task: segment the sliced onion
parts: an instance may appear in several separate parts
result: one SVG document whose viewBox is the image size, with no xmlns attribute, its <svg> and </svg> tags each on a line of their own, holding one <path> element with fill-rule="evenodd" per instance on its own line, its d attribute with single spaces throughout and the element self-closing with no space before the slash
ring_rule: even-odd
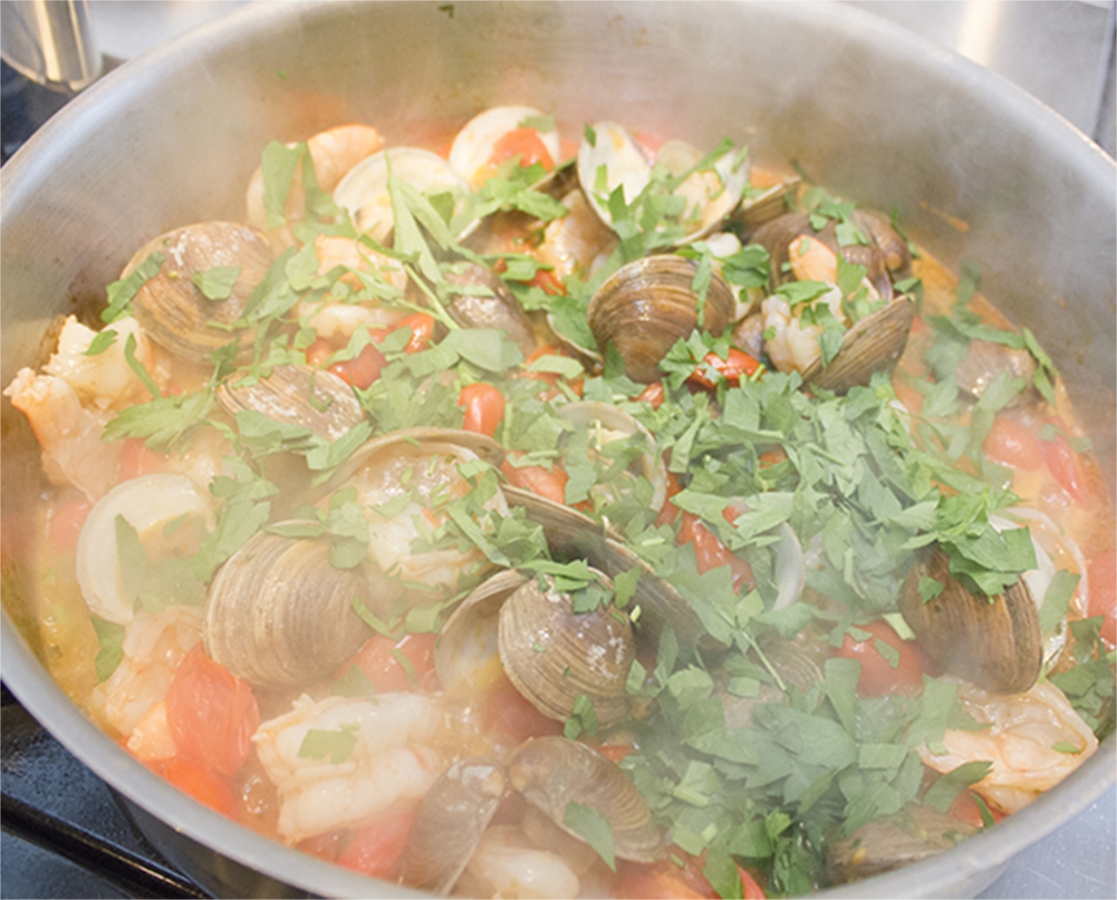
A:
<svg viewBox="0 0 1117 900">
<path fill-rule="evenodd" d="M 192 479 L 185 475 L 160 473 L 141 476 L 121 483 L 104 495 L 92 508 L 80 532 L 76 552 L 77 579 L 90 612 L 97 617 L 122 625 L 128 624 L 133 619 L 133 604 L 123 593 L 116 535 L 116 517 L 121 516 L 140 534 L 186 515 L 201 516 L 212 529 L 213 511 L 209 497 L 198 488 Z"/>
</svg>

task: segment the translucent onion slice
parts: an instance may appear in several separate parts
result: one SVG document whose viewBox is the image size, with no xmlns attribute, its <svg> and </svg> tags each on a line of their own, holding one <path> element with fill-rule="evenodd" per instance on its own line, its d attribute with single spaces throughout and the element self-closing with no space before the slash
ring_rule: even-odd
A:
<svg viewBox="0 0 1117 900">
<path fill-rule="evenodd" d="M 121 515 L 141 537 L 152 528 L 161 527 L 178 518 L 191 515 L 203 517 L 209 529 L 213 527 L 213 511 L 209 497 L 189 477 L 179 474 L 160 473 L 141 476 L 121 483 L 104 495 L 92 508 L 80 532 L 76 552 L 77 579 L 88 608 L 94 616 L 125 626 L 133 619 L 133 605 L 124 594 L 117 543 L 116 517 Z"/>
</svg>

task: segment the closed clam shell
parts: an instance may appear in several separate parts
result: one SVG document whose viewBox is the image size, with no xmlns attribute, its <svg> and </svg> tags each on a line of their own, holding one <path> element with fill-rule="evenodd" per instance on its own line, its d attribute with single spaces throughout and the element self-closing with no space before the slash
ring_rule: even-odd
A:
<svg viewBox="0 0 1117 900">
<path fill-rule="evenodd" d="M 499 276 L 480 264 L 465 262 L 457 265 L 445 273 L 445 281 L 459 290 L 453 292 L 446 306 L 448 314 L 459 324 L 466 328 L 490 328 L 502 331 L 512 340 L 527 358 L 537 347 L 531 323 L 519 302 Z"/>
<path fill-rule="evenodd" d="M 578 697 L 583 695 L 592 702 L 599 724 L 604 728 L 628 716 L 631 704 L 625 689 L 628 673 L 635 655 L 635 641 L 627 617 L 610 605 L 598 605 L 593 611 L 574 613 L 570 595 L 549 584 L 545 590 L 534 577 L 509 595 L 500 608 L 498 650 L 506 675 L 522 695 L 547 717 L 564 722 L 573 715 Z"/>
<path fill-rule="evenodd" d="M 415 819 L 399 865 L 402 881 L 410 887 L 443 895 L 448 894 L 463 871 L 500 803 L 506 784 L 504 768 L 491 757 L 473 757 L 457 762 L 439 777 L 425 795 Z"/>
<path fill-rule="evenodd" d="M 353 655 L 373 632 L 352 610 L 355 597 L 368 605 L 368 586 L 362 568 L 337 569 L 329 561 L 329 544 L 326 540 L 287 537 L 260 531 L 219 569 L 208 591 L 204 630 L 205 651 L 211 658 L 253 685 L 276 687 L 303 684 L 329 675 Z"/>
<path fill-rule="evenodd" d="M 915 313 L 915 303 L 900 295 L 853 325 L 844 335 L 842 345 L 835 357 L 824 368 L 819 360 L 802 372 L 804 381 L 814 386 L 842 394 L 855 386 L 865 386 L 870 383 L 873 373 L 879 371 L 890 372 L 904 351 Z"/>
<path fill-rule="evenodd" d="M 350 385 L 329 371 L 293 365 L 276 367 L 267 377 L 235 383 L 224 382 L 217 388 L 216 397 L 223 408 L 233 416 L 244 410 L 256 411 L 280 423 L 298 425 L 330 440 L 337 440 L 364 419 L 364 413 Z"/>
<path fill-rule="evenodd" d="M 132 301 L 133 314 L 146 334 L 176 357 L 208 365 L 212 352 L 235 341 L 243 350 L 252 342 L 254 335 L 251 329 L 230 330 L 242 315 L 256 287 L 266 274 L 272 262 L 272 254 L 267 238 L 260 232 L 246 225 L 226 222 L 206 222 L 181 227 L 159 236 L 140 249 L 124 269 L 123 276 L 129 275 L 153 253 L 162 253 L 164 260 L 156 274 L 139 287 Z M 201 277 L 215 267 L 240 269 L 229 296 L 220 300 L 210 300 L 194 282 L 195 275 Z"/>
<path fill-rule="evenodd" d="M 544 812 L 564 831 L 580 839 L 580 835 L 565 822 L 568 804 L 575 803 L 598 810 L 611 824 L 616 856 L 633 862 L 654 863 L 662 854 L 664 846 L 662 837 L 644 798 L 618 766 L 598 752 L 579 742 L 560 737 L 541 737 L 528 740 L 515 751 L 508 765 L 509 783 L 533 805 Z"/>
<path fill-rule="evenodd" d="M 660 379 L 659 363 L 678 339 L 688 337 L 697 327 L 718 335 L 731 323 L 736 307 L 732 291 L 719 274 L 713 274 L 699 316 L 699 297 L 692 287 L 697 270 L 695 262 L 676 255 L 657 255 L 639 259 L 620 268 L 598 288 L 587 308 L 587 321 L 602 354 L 612 343 L 623 358 L 627 375 L 637 381 L 651 383 Z"/>
<path fill-rule="evenodd" d="M 1039 676 L 1043 654 L 1043 642 L 1036 605 L 1025 583 L 1020 580 L 993 598 L 973 594 L 950 573 L 948 555 L 936 546 L 924 562 L 914 565 L 903 582 L 898 607 L 923 648 L 950 673 L 960 676 L 993 693 L 1012 694 L 1028 690 Z M 921 578 L 931 578 L 944 586 L 938 597 L 924 601 L 918 588 Z"/>
</svg>

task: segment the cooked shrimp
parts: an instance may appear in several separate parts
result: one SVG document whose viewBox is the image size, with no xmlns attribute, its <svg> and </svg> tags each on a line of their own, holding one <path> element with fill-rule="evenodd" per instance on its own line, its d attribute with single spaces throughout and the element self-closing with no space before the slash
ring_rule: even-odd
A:
<svg viewBox="0 0 1117 900">
<path fill-rule="evenodd" d="M 91 356 L 85 354 L 98 333 L 79 323 L 73 315 L 66 319 L 59 337 L 57 349 L 43 369 L 44 373 L 62 378 L 75 390 L 84 405 L 98 409 L 120 409 L 149 398 L 146 388 L 125 359 L 124 350 L 129 335 L 136 340 L 135 357 L 140 364 L 150 368 L 151 354 L 148 341 L 134 318 L 128 317 L 117 320 L 108 327 L 118 335 L 106 350 Z"/>
<path fill-rule="evenodd" d="M 823 330 L 821 326 L 813 324 L 803 325 L 799 315 L 794 315 L 788 302 L 778 295 L 773 295 L 763 301 L 761 309 L 765 334 L 772 335 L 765 340 L 765 349 L 778 370 L 786 372 L 793 371 L 803 372 L 816 362 L 820 355 L 818 339 Z M 835 317 L 841 321 L 845 322 L 841 307 L 841 292 L 835 286 L 817 301 L 826 303 Z"/>
<path fill-rule="evenodd" d="M 122 660 L 110 677 L 92 691 L 91 702 L 92 709 L 107 723 L 124 736 L 130 737 L 146 715 L 164 699 L 178 664 L 185 655 L 202 637 L 202 615 L 199 609 L 182 606 L 170 606 L 158 614 L 139 611 L 125 628 Z"/>
<path fill-rule="evenodd" d="M 616 243 L 616 235 L 604 225 L 586 201 L 582 192 L 578 190 L 568 193 L 561 201 L 568 211 L 566 216 L 552 221 L 545 228 L 543 241 L 533 255 L 541 262 L 554 267 L 554 274 L 562 280 L 575 273 L 589 273 L 604 262 Z"/>
<path fill-rule="evenodd" d="M 965 763 L 977 761 L 991 761 L 993 768 L 973 789 L 1006 812 L 1015 813 L 1071 773 L 1097 749 L 1098 739 L 1071 706 L 1061 691 L 1049 682 L 1039 682 L 1025 693 L 1008 696 L 993 695 L 966 682 L 959 682 L 958 695 L 965 711 L 977 721 L 991 726 L 976 731 L 947 729 L 942 744 L 946 753 L 939 755 L 922 745 L 918 750 L 925 764 L 937 771 L 948 772 Z"/>
<path fill-rule="evenodd" d="M 292 711 L 262 724 L 253 737 L 259 758 L 279 794 L 280 810 L 277 828 L 281 836 L 290 843 L 336 828 L 361 826 L 397 802 L 422 798 L 443 768 L 439 755 L 423 744 L 434 737 L 442 724 L 442 715 L 433 701 L 416 693 L 384 693 L 374 701 L 333 696 L 316 703 L 306 694 L 295 701 Z M 303 754 L 304 741 L 310 731 L 352 735 L 353 747 L 340 763 Z"/>
<path fill-rule="evenodd" d="M 378 454 L 352 476 L 351 483 L 356 487 L 369 524 L 370 554 L 383 571 L 398 574 L 402 581 L 455 590 L 462 573 L 479 559 L 478 551 L 453 549 L 412 552 L 412 544 L 444 523 L 446 514 L 436 508 L 439 502 L 468 495 L 473 486 L 457 471 L 460 465 L 477 457 L 469 451 L 449 444 L 417 448 L 407 442 L 400 442 Z M 386 516 L 376 510 L 393 501 L 398 502 L 405 497 L 410 498 L 403 509 Z M 486 505 L 506 516 L 508 509 L 503 494 L 498 492 Z"/>
<path fill-rule="evenodd" d="M 406 314 L 402 311 L 383 307 L 376 300 L 357 303 L 339 301 L 328 294 L 324 299 L 315 301 L 302 300 L 295 309 L 305 324 L 315 329 L 317 337 L 335 344 L 346 341 L 360 327 L 375 329 L 391 328 Z M 378 283 L 385 296 L 404 295 L 408 282 L 406 272 L 398 262 L 369 250 L 354 239 L 344 237 L 320 235 L 315 241 L 319 261 L 318 274 L 324 276 L 339 266 L 352 271 L 365 273 Z M 354 290 L 359 291 L 365 286 L 359 277 L 348 273 L 340 279 Z"/>
<path fill-rule="evenodd" d="M 467 866 L 463 878 L 459 880 L 456 892 L 464 892 L 468 896 L 487 896 L 503 898 L 566 898 L 578 896 L 580 889 L 579 879 L 561 857 L 551 851 L 535 848 L 519 829 L 513 826 L 501 825 L 487 828 Z"/>
<path fill-rule="evenodd" d="M 356 163 L 380 150 L 383 144 L 380 134 L 370 126 L 351 124 L 332 128 L 315 135 L 307 140 L 308 151 L 313 162 L 319 189 L 331 194 L 342 178 Z M 265 232 L 267 219 L 264 204 L 264 187 L 262 169 L 258 167 L 250 180 L 246 196 L 247 222 Z M 302 219 L 305 201 L 302 185 L 301 173 L 296 173 L 291 185 L 284 213 L 290 224 Z M 296 242 L 288 227 L 269 232 L 269 239 L 278 250 Z"/>
<path fill-rule="evenodd" d="M 74 387 L 61 377 L 35 373 L 31 368 L 22 368 L 4 392 L 14 406 L 26 415 L 43 452 L 43 469 L 52 482 L 60 485 L 71 484 L 80 490 L 92 501 L 96 501 L 117 483 L 122 445 L 116 443 L 105 443 L 101 439 L 104 426 L 112 416 L 111 412 L 84 408 Z"/>
</svg>

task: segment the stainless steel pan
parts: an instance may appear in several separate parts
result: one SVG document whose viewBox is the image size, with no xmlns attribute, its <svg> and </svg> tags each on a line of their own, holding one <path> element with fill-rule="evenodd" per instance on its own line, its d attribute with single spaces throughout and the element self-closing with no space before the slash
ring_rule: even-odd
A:
<svg viewBox="0 0 1117 900">
<path fill-rule="evenodd" d="M 1117 184 L 1112 160 L 1048 109 L 990 73 L 853 9 L 828 5 L 719 2 L 604 3 L 367 3 L 254 4 L 110 73 L 48 124 L 3 169 L 0 235 L 0 377 L 6 384 L 20 365 L 39 363 L 40 343 L 51 317 L 97 299 L 135 249 L 151 236 L 187 222 L 243 215 L 243 189 L 267 139 L 300 140 L 322 127 L 354 119 L 375 124 L 392 144 L 447 134 L 484 106 L 522 101 L 551 111 L 575 135 L 584 121 L 613 116 L 640 130 L 678 135 L 711 147 L 723 135 L 748 143 L 760 162 L 798 161 L 816 181 L 867 206 L 897 212 L 911 236 L 954 268 L 964 259 L 980 263 L 984 292 L 1016 321 L 1034 329 L 1061 368 L 1113 486 L 1117 259 Z M 17 626 L 35 601 L 17 553 L 38 479 L 38 455 L 26 425 L 5 400 L 2 411 L 3 677 L 22 702 L 74 753 L 131 801 L 159 846 L 217 890 L 236 895 L 279 895 L 290 885 L 331 896 L 399 896 L 402 892 L 284 849 L 197 805 L 145 770 L 88 722 L 52 683 Z M 832 894 L 855 896 L 970 896 L 992 880 L 1008 859 L 1088 806 L 1114 783 L 1116 753 L 1112 737 L 1072 778 L 1005 823 L 933 860 Z"/>
</svg>

